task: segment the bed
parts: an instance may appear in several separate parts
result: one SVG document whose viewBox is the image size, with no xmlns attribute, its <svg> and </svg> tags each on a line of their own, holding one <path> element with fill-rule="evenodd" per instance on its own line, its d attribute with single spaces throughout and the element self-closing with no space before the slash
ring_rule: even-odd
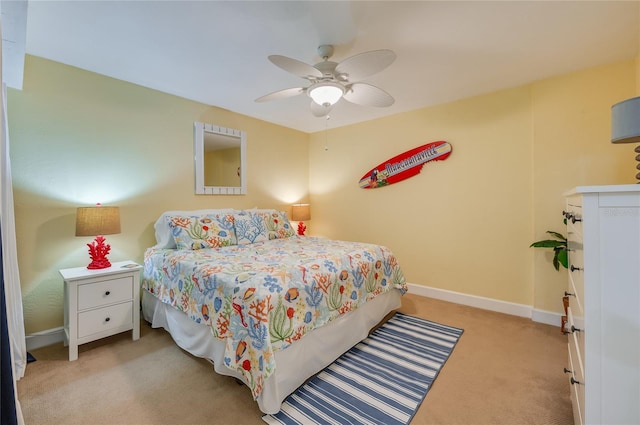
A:
<svg viewBox="0 0 640 425">
<path fill-rule="evenodd" d="M 145 250 L 142 301 L 143 317 L 154 327 L 161 327 L 168 331 L 179 346 L 194 355 L 212 361 L 215 372 L 237 378 L 248 386 L 263 413 L 277 413 L 285 397 L 308 379 L 366 336 L 369 331 L 400 305 L 401 297 L 406 291 L 405 279 L 393 253 L 385 246 L 296 235 L 284 212 L 254 209 L 250 210 L 219 210 L 171 211 L 163 213 L 155 223 L 157 245 Z"/>
</svg>

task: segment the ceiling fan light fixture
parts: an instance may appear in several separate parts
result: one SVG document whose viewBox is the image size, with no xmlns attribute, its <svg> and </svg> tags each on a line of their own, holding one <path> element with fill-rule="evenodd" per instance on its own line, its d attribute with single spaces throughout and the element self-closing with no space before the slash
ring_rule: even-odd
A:
<svg viewBox="0 0 640 425">
<path fill-rule="evenodd" d="M 333 105 L 340 100 L 344 93 L 344 87 L 340 84 L 333 82 L 326 82 L 319 82 L 312 85 L 308 90 L 308 94 L 316 104 L 323 106 L 326 105 Z"/>
</svg>

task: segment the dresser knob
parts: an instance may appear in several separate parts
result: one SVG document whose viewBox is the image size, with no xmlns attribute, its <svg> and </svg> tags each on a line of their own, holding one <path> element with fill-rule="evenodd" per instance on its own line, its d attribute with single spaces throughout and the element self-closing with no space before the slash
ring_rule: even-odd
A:
<svg viewBox="0 0 640 425">
<path fill-rule="evenodd" d="M 572 373 L 572 371 L 567 369 L 567 368 L 562 369 L 564 370 L 564 373 Z"/>
<path fill-rule="evenodd" d="M 566 290 L 564 293 L 565 296 L 574 296 L 575 298 L 575 294 L 573 293 L 568 293 Z"/>
<path fill-rule="evenodd" d="M 571 376 L 570 381 L 572 385 L 576 384 L 580 384 L 582 383 L 576 380 L 572 377 Z"/>
<path fill-rule="evenodd" d="M 581 222 L 582 220 L 583 219 L 577 218 L 574 216 L 573 215 L 571 219 L 572 223 Z"/>
<path fill-rule="evenodd" d="M 110 321 L 110 317 L 107 317 L 105 320 L 105 322 L 109 322 Z"/>
<path fill-rule="evenodd" d="M 582 330 L 572 325 L 571 328 L 572 333 L 579 332 L 583 331 Z"/>
<path fill-rule="evenodd" d="M 106 291 L 105 294 L 105 296 L 109 296 L 110 295 L 110 291 Z"/>
<path fill-rule="evenodd" d="M 571 265 L 570 268 L 571 272 L 576 271 L 582 270 L 582 268 L 576 267 L 573 265 Z"/>
</svg>

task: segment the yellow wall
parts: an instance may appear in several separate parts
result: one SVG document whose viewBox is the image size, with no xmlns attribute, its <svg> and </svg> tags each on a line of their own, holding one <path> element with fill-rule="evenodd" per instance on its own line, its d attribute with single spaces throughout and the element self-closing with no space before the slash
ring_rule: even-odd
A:
<svg viewBox="0 0 640 425">
<path fill-rule="evenodd" d="M 547 229 L 561 230 L 562 193 L 575 185 L 631 183 L 635 175 L 633 146 L 609 144 L 611 104 L 636 94 L 636 61 L 618 63 L 495 93 L 335 129 L 309 135 L 210 106 L 172 96 L 35 57 L 26 56 L 24 91 L 8 90 L 8 108 L 20 268 L 27 334 L 62 325 L 62 282 L 57 270 L 89 263 L 85 245 L 92 239 L 74 237 L 75 207 L 101 203 L 121 206 L 122 233 L 106 237 L 112 246 L 111 261 L 131 259 L 141 262 L 144 249 L 154 244 L 153 223 L 161 212 L 169 209 L 282 207 L 298 201 L 311 201 L 312 219 L 308 223 L 310 234 L 385 244 L 397 254 L 409 282 L 558 312 L 567 274 L 552 270 L 548 253 L 528 247 L 532 241 L 544 237 Z M 206 122 L 247 131 L 248 196 L 195 196 L 193 179 L 193 121 Z M 448 160 L 426 164 L 421 174 L 396 185 L 372 190 L 359 189 L 358 180 L 368 169 L 397 154 L 433 140 L 448 140 L 454 149 Z"/>
<path fill-rule="evenodd" d="M 545 238 L 545 230 L 561 231 L 566 235 L 561 214 L 564 204 L 563 193 L 575 186 L 635 183 L 634 145 L 610 143 L 611 129 L 611 105 L 635 95 L 634 61 L 628 61 L 542 81 L 532 85 L 532 103 L 534 127 L 533 172 L 533 201 L 534 213 L 533 229 L 536 240 Z M 534 255 L 534 278 L 535 295 L 532 305 L 543 309 L 561 311 L 560 298 L 566 284 L 566 272 L 559 273 L 548 266 L 552 256 L 551 251 Z"/>
<path fill-rule="evenodd" d="M 311 222 L 313 233 L 388 245 L 396 254 L 409 282 L 474 295 L 532 306 L 538 310 L 561 311 L 560 297 L 566 285 L 566 272 L 557 273 L 550 265 L 550 254 L 528 248 L 531 242 L 544 237 L 547 229 L 562 230 L 563 192 L 576 185 L 631 183 L 635 174 L 632 149 L 609 144 L 610 105 L 634 94 L 634 62 L 630 61 L 551 79 L 513 89 L 401 114 L 356 125 L 312 134 L 310 149 L 310 190 L 313 218 Z M 446 161 L 426 164 L 419 175 L 391 186 L 365 190 L 359 188 L 358 181 L 366 171 L 392 156 L 425 143 L 438 140 L 448 140 L 454 150 Z"/>
<path fill-rule="evenodd" d="M 63 322 L 63 285 L 58 269 L 86 265 L 89 261 L 86 245 L 92 238 L 75 236 L 75 208 L 98 203 L 121 206 L 122 234 L 106 236 L 112 247 L 110 261 L 130 259 L 141 262 L 145 248 L 155 244 L 153 224 L 162 211 L 173 209 L 282 207 L 307 198 L 308 172 L 308 135 L 214 107 L 190 101 L 32 56 L 26 57 L 23 91 L 8 90 L 8 108 L 19 264 L 23 296 L 26 331 L 30 333 L 61 326 Z M 247 131 L 248 192 L 246 196 L 194 195 L 193 126 L 194 120 Z"/>
</svg>

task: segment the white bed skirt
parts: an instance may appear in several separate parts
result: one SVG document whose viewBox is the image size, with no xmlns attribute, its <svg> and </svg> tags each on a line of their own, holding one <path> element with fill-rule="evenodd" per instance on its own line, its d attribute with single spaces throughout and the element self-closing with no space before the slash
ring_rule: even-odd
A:
<svg viewBox="0 0 640 425">
<path fill-rule="evenodd" d="M 395 289 L 377 297 L 355 310 L 306 335 L 286 349 L 275 352 L 276 370 L 264 383 L 263 390 L 257 400 L 260 410 L 265 413 L 272 414 L 279 412 L 283 400 L 310 377 L 320 371 L 338 357 L 367 336 L 368 332 L 389 313 L 401 306 L 401 293 Z M 178 346 L 195 356 L 207 359 L 213 362 L 215 371 L 220 374 L 240 378 L 241 374 L 226 367 L 223 361 L 225 343 L 213 337 L 209 327 L 192 321 L 183 313 L 160 301 L 143 289 L 142 300 L 143 318 L 155 328 L 162 327 L 170 333 Z"/>
</svg>

